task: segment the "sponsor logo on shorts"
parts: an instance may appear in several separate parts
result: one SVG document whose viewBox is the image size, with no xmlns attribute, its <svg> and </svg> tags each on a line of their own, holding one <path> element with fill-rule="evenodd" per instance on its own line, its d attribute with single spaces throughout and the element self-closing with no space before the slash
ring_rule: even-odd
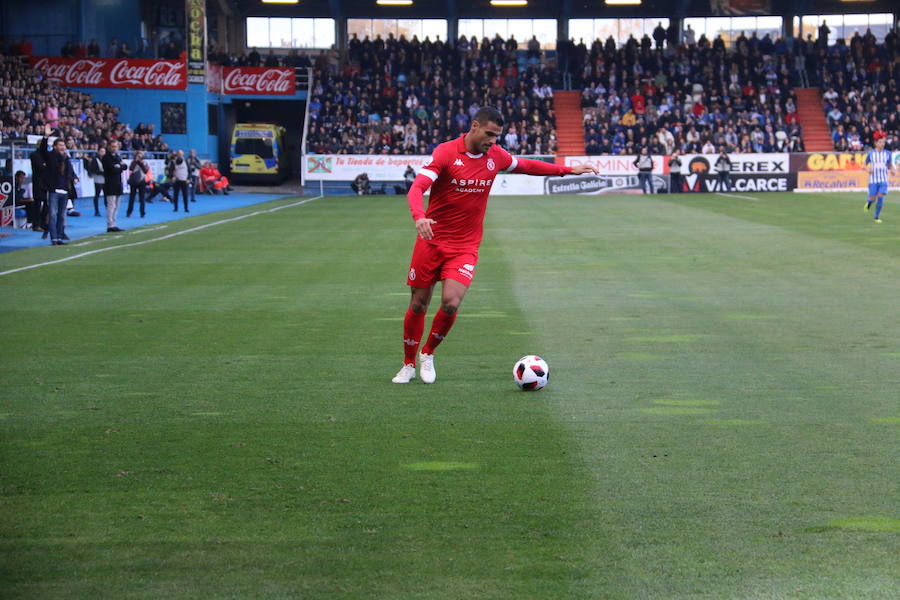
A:
<svg viewBox="0 0 900 600">
<path fill-rule="evenodd" d="M 409 280 L 414 281 L 416 278 L 416 272 L 414 268 L 410 268 L 408 276 Z"/>
<path fill-rule="evenodd" d="M 488 158 L 486 163 L 487 169 L 491 171 L 495 170 L 495 164 L 493 159 L 492 158 Z"/>
<path fill-rule="evenodd" d="M 460 273 L 469 279 L 473 279 L 474 265 L 466 264 L 458 268 L 458 272 Z"/>
</svg>

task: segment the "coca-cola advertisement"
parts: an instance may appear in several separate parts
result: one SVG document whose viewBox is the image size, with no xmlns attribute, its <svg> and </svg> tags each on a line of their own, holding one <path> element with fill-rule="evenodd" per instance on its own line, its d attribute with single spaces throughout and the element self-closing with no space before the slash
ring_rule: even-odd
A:
<svg viewBox="0 0 900 600">
<path fill-rule="evenodd" d="M 293 68 L 275 67 L 224 67 L 223 72 L 223 90 L 225 94 L 285 95 L 294 95 L 296 90 L 295 72 Z"/>
<path fill-rule="evenodd" d="M 66 87 L 131 88 L 185 90 L 187 83 L 187 70 L 184 60 L 122 59 L 42 57 L 29 57 L 29 63 L 31 68 L 40 72 L 48 79 Z"/>
</svg>

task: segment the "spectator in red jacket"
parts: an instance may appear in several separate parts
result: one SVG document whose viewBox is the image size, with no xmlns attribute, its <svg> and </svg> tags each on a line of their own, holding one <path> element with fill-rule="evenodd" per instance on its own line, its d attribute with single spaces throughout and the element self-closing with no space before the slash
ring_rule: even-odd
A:
<svg viewBox="0 0 900 600">
<path fill-rule="evenodd" d="M 631 97 L 632 106 L 635 114 L 638 115 L 644 115 L 646 111 L 646 100 L 644 96 L 637 90 Z"/>
<path fill-rule="evenodd" d="M 228 179 L 221 174 L 217 167 L 216 163 L 211 162 L 207 162 L 205 166 L 200 171 L 200 178 L 207 190 L 214 194 L 222 193 L 228 195 L 230 187 Z"/>
</svg>

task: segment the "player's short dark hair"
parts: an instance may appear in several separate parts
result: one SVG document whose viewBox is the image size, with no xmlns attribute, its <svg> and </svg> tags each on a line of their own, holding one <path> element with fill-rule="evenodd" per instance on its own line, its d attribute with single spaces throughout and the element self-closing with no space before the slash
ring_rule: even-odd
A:
<svg viewBox="0 0 900 600">
<path fill-rule="evenodd" d="M 490 107 L 481 107 L 476 113 L 473 118 L 474 121 L 478 121 L 481 125 L 491 122 L 496 124 L 501 127 L 504 125 L 503 115 L 496 108 Z"/>
</svg>

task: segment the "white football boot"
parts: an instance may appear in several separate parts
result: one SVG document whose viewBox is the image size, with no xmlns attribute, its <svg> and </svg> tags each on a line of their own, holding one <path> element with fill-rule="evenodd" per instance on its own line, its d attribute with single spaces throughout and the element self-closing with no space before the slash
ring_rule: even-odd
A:
<svg viewBox="0 0 900 600">
<path fill-rule="evenodd" d="M 408 383 L 416 377 L 415 365 L 404 365 L 393 378 L 392 381 L 393 383 L 404 384 Z"/>
<path fill-rule="evenodd" d="M 435 382 L 436 378 L 436 372 L 434 366 L 434 358 L 432 354 L 419 353 L 420 376 L 425 384 L 431 384 Z"/>
</svg>

